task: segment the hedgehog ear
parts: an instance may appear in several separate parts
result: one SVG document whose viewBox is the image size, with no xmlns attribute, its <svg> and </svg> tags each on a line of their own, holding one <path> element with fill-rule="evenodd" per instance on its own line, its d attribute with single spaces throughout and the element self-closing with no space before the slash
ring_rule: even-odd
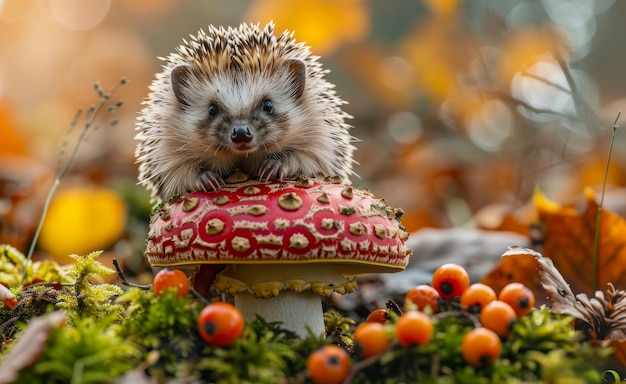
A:
<svg viewBox="0 0 626 384">
<path fill-rule="evenodd" d="M 304 62 L 296 59 L 286 61 L 287 70 L 291 77 L 292 85 L 292 96 L 297 99 L 303 94 L 306 82 L 306 66 Z"/>
<path fill-rule="evenodd" d="M 191 67 L 184 65 L 178 65 L 172 69 L 170 78 L 173 91 L 177 100 L 183 105 L 188 106 L 189 104 L 185 96 L 184 90 L 188 87 L 188 82 L 191 75 Z"/>
</svg>

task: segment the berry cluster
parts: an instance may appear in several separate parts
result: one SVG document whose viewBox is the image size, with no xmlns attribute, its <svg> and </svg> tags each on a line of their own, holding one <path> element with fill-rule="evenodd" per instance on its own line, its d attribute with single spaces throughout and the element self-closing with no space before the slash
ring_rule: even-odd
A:
<svg viewBox="0 0 626 384">
<path fill-rule="evenodd" d="M 447 316 L 465 316 L 473 320 L 474 327 L 468 330 L 463 337 L 461 345 L 461 354 L 464 361 L 468 364 L 478 368 L 485 368 L 492 364 L 499 356 L 502 348 L 502 340 L 509 335 L 518 317 L 527 315 L 535 304 L 533 292 L 522 284 L 516 283 L 509 284 L 497 295 L 491 287 L 480 283 L 471 284 L 468 274 L 463 267 L 455 264 L 444 264 L 433 273 L 431 285 L 419 285 L 410 290 L 405 296 L 405 312 L 398 313 L 388 309 L 379 309 L 372 311 L 365 322 L 356 327 L 353 336 L 355 354 L 361 359 L 375 358 L 390 350 L 395 343 L 404 348 L 415 346 L 425 346 L 433 339 L 434 322 Z M 314 383 L 342 383 L 349 374 L 351 363 L 348 353 L 335 345 L 328 345 L 319 349 L 309 356 L 307 368 L 309 376 Z"/>
</svg>

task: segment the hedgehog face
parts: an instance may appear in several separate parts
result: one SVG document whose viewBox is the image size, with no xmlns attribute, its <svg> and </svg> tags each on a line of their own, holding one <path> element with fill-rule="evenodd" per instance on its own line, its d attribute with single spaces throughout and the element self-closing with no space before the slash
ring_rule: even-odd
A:
<svg viewBox="0 0 626 384">
<path fill-rule="evenodd" d="M 214 144 L 215 154 L 246 154 L 259 151 L 263 153 L 272 153 L 289 144 L 289 127 L 293 119 L 291 115 L 301 101 L 306 79 L 306 66 L 301 60 L 287 60 L 274 68 L 269 67 L 260 72 L 248 72 L 235 69 L 225 72 L 217 72 L 204 77 L 204 81 L 197 81 L 197 70 L 187 65 L 180 65 L 174 68 L 171 73 L 172 89 L 181 108 L 194 118 L 194 133 L 198 138 L 200 143 L 206 141 Z"/>
</svg>

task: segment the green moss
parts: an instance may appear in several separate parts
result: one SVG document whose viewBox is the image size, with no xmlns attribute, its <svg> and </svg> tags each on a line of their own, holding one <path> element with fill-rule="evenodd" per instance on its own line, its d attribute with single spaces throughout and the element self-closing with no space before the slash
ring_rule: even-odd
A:
<svg viewBox="0 0 626 384">
<path fill-rule="evenodd" d="M 260 318 L 246 324 L 244 335 L 229 347 L 215 347 L 204 342 L 198 334 L 197 318 L 205 303 L 190 297 L 178 298 L 173 290 L 156 297 L 152 291 L 135 288 L 123 289 L 113 284 L 93 284 L 96 275 L 113 273 L 97 261 L 98 252 L 83 257 L 75 256 L 76 264 L 60 277 L 70 285 L 44 284 L 19 291 L 19 302 L 14 312 L 0 306 L 0 328 L 3 338 L 3 357 L 7 351 L 19 323 L 27 324 L 29 320 L 53 308 L 62 310 L 70 316 L 66 326 L 53 330 L 39 363 L 22 371 L 18 383 L 94 383 L 107 382 L 139 366 L 157 383 L 177 380 L 202 383 L 306 383 L 306 361 L 311 352 L 328 343 L 341 344 L 352 356 L 352 383 L 391 383 L 401 382 L 441 383 L 599 383 L 602 367 L 593 365 L 611 352 L 587 343 L 572 326 L 572 319 L 554 314 L 548 308 L 542 307 L 519 319 L 502 345 L 502 353 L 492 366 L 476 368 L 465 363 L 461 354 L 461 342 L 465 334 L 478 324 L 476 318 L 458 309 L 458 305 L 442 305 L 444 312 L 433 315 L 434 333 L 430 342 L 423 346 L 404 347 L 393 341 L 389 350 L 380 356 L 361 361 L 355 354 L 352 335 L 356 323 L 332 310 L 324 314 L 327 338 L 311 335 L 302 339 L 282 328 L 280 323 L 268 322 Z M 15 250 L 5 247 L 0 250 L 0 260 L 22 260 Z M 397 314 L 392 311 L 391 321 L 386 324 L 388 334 L 393 335 Z"/>
<path fill-rule="evenodd" d="M 120 287 L 110 284 L 94 284 L 88 279 L 96 276 L 105 275 L 114 273 L 114 271 L 104 266 L 96 260 L 99 256 L 101 252 L 95 252 L 85 256 L 71 255 L 75 262 L 73 266 L 67 273 L 67 277 L 73 280 L 73 289 L 64 291 L 59 296 L 59 301 L 57 307 L 67 313 L 71 319 L 75 319 L 84 315 L 99 318 L 114 314 L 120 320 L 125 309 L 121 306 L 113 303 L 113 298 L 124 293 Z"/>
<path fill-rule="evenodd" d="M 99 383 L 109 383 L 114 378 L 122 375 L 139 364 L 141 355 L 137 346 L 121 337 L 118 325 L 112 317 L 101 318 L 83 317 L 72 326 L 66 326 L 53 330 L 48 339 L 44 353 L 36 365 L 27 369 L 22 370 L 16 383 L 32 384 L 37 383 L 57 384 L 78 383 L 84 384 Z"/>
</svg>

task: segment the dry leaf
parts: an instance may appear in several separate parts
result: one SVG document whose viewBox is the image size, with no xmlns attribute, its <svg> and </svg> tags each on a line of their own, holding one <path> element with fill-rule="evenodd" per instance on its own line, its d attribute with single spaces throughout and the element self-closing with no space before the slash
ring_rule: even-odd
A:
<svg viewBox="0 0 626 384">
<path fill-rule="evenodd" d="M 10 383 L 16 380 L 19 374 L 19 371 L 34 364 L 38 361 L 45 349 L 46 344 L 50 334 L 55 328 L 61 326 L 66 320 L 66 314 L 57 311 L 30 321 L 24 331 L 17 340 L 0 366 L 0 384 Z"/>
<path fill-rule="evenodd" d="M 547 200 L 540 194 L 536 194 L 535 199 L 539 220 L 544 228 L 544 243 L 543 254 L 552 259 L 556 267 L 571 285 L 574 292 L 592 292 L 597 288 L 606 287 L 609 282 L 618 287 L 626 287 L 626 221 L 607 209 L 602 209 L 599 234 L 599 243 L 597 259 L 597 286 L 593 288 L 593 252 L 598 206 L 591 190 L 586 189 L 586 209 L 580 213 L 571 208 L 561 207 Z"/>
<path fill-rule="evenodd" d="M 4 285 L 0 284 L 0 301 L 2 301 L 12 310 L 15 306 L 17 303 L 17 299 L 15 295 L 6 287 Z"/>
<path fill-rule="evenodd" d="M 496 267 L 483 277 L 480 282 L 490 286 L 497 292 L 501 291 L 506 285 L 512 282 L 518 282 L 524 284 L 532 290 L 535 296 L 537 305 L 548 304 L 548 299 L 542 286 L 537 271 L 537 263 L 534 257 L 530 254 L 520 255 L 514 258 L 508 258 L 502 257 Z"/>
<path fill-rule="evenodd" d="M 612 284 L 608 284 L 608 288 L 605 293 L 601 291 L 596 291 L 594 296 L 589 298 L 586 293 L 575 294 L 568 283 L 550 259 L 533 250 L 519 247 L 510 247 L 509 251 L 503 253 L 503 258 L 516 259 L 520 257 L 532 256 L 539 264 L 538 273 L 543 287 L 548 293 L 552 306 L 552 312 L 569 316 L 584 322 L 587 326 L 577 328 L 585 330 L 593 339 L 602 340 L 626 340 L 626 291 L 616 289 Z"/>
</svg>

